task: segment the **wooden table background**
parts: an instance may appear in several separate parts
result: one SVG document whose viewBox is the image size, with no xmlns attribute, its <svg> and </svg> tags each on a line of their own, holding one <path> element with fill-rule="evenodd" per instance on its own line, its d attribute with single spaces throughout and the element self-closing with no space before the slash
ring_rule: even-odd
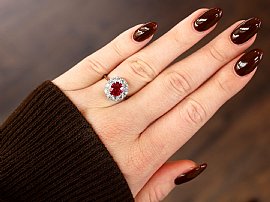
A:
<svg viewBox="0 0 270 202">
<path fill-rule="evenodd" d="M 230 101 L 183 147 L 174 155 L 171 159 L 192 159 L 198 162 L 208 162 L 209 166 L 205 173 L 193 181 L 177 188 L 163 201 L 206 202 L 265 202 L 270 201 L 270 107 L 270 62 L 269 58 L 270 50 L 269 36 L 270 32 L 269 8 L 270 4 L 268 0 L 227 0 L 207 1 L 147 0 L 143 1 L 135 0 L 93 0 L 89 1 L 83 0 L 49 0 L 45 1 L 29 0 L 0 0 L 0 119 L 1 123 L 31 90 L 44 80 L 52 79 L 68 69 L 85 56 L 104 45 L 124 30 L 136 24 L 156 20 L 159 24 L 159 30 L 155 38 L 162 35 L 175 24 L 196 9 L 203 7 L 221 7 L 224 11 L 223 19 L 212 33 L 185 55 L 189 54 L 206 43 L 216 35 L 237 20 L 256 16 L 262 18 L 263 26 L 253 47 L 258 47 L 264 50 L 265 56 L 255 76 L 248 86 Z"/>
</svg>

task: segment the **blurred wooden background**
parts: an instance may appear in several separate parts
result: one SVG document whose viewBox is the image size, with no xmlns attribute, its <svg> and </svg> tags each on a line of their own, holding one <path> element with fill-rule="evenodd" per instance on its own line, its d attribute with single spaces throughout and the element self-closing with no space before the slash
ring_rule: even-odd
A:
<svg viewBox="0 0 270 202">
<path fill-rule="evenodd" d="M 244 19 L 255 16 L 259 17 L 263 20 L 262 28 L 255 43 L 252 48 L 257 47 L 264 50 L 265 56 L 255 76 L 248 86 L 224 106 L 191 140 L 174 155 L 171 159 L 192 159 L 198 162 L 207 162 L 209 166 L 205 173 L 190 183 L 178 187 L 163 201 L 172 202 L 182 201 L 188 202 L 270 202 L 270 81 L 270 46 L 269 42 L 270 28 L 269 10 L 270 4 L 268 0 L 229 0 L 203 1 L 191 0 L 187 1 L 167 0 L 148 0 L 144 1 L 134 0 L 90 0 L 62 0 L 54 1 L 20 0 L 0 0 L 0 123 L 4 120 L 9 114 L 31 90 L 44 80 L 52 79 L 67 70 L 88 54 L 103 46 L 122 31 L 136 24 L 156 20 L 159 24 L 159 28 L 156 38 L 164 33 L 179 21 L 195 10 L 202 7 L 221 7 L 224 11 L 223 18 L 215 30 L 207 37 L 184 55 L 189 54 L 205 44 L 220 32 L 239 19 Z"/>
</svg>

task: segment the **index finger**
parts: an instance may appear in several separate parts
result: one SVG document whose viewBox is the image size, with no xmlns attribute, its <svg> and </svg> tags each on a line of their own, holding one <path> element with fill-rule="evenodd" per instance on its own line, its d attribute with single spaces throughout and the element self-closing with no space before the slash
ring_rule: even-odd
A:
<svg viewBox="0 0 270 202">
<path fill-rule="evenodd" d="M 139 50 L 147 44 L 151 39 L 154 33 L 157 29 L 157 24 L 154 22 L 149 22 L 149 23 L 137 25 L 129 29 L 118 36 L 113 40 L 102 48 L 85 58 L 76 65 L 53 81 L 55 84 L 63 90 L 75 90 L 87 87 L 93 84 L 102 78 L 104 74 L 107 74 L 119 64 L 124 60 Z"/>
</svg>

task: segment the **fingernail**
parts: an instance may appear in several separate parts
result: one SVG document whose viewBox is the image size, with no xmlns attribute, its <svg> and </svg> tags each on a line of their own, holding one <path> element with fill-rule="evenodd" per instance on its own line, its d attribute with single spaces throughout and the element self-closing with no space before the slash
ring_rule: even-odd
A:
<svg viewBox="0 0 270 202">
<path fill-rule="evenodd" d="M 138 42 L 144 41 L 145 40 L 153 35 L 157 29 L 158 26 L 156 22 L 150 22 L 148 23 L 147 23 L 143 25 L 135 31 L 133 35 L 133 39 Z"/>
<path fill-rule="evenodd" d="M 261 20 L 258 18 L 251 18 L 243 22 L 239 25 L 236 28 L 231 34 L 231 39 L 233 43 L 237 44 L 241 44 L 247 41 L 253 36 L 257 33 L 260 28 L 261 24 Z"/>
<path fill-rule="evenodd" d="M 174 182 L 177 185 L 179 185 L 187 182 L 195 178 L 196 177 L 206 169 L 207 165 L 208 164 L 204 163 L 200 165 L 183 174 L 182 174 L 175 179 Z"/>
<path fill-rule="evenodd" d="M 243 76 L 248 74 L 254 70 L 258 65 L 262 59 L 263 57 L 263 51 L 259 49 L 254 49 L 246 53 L 239 59 L 235 65 L 234 69 L 236 73 L 240 76 Z"/>
<path fill-rule="evenodd" d="M 208 29 L 214 25 L 219 21 L 222 16 L 222 9 L 218 8 L 214 8 L 210 9 L 203 14 L 196 20 L 195 20 L 194 24 L 194 28 L 198 31 L 200 32 L 204 31 Z"/>
</svg>

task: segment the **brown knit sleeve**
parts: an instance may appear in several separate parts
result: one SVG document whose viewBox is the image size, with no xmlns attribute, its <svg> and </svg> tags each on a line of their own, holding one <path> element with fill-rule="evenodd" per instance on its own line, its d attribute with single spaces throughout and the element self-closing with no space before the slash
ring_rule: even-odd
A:
<svg viewBox="0 0 270 202">
<path fill-rule="evenodd" d="M 0 170 L 0 199 L 8 201 L 122 201 L 133 201 L 132 194 L 125 179 L 117 165 L 102 142 L 89 124 L 74 105 L 64 94 L 61 90 L 49 81 L 46 81 L 31 93 L 4 123 L 1 127 Z"/>
</svg>

